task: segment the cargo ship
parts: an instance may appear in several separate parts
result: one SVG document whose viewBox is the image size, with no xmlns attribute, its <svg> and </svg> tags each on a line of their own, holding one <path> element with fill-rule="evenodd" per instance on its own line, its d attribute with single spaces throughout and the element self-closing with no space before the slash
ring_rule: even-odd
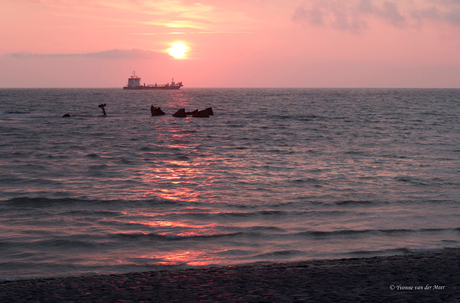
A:
<svg viewBox="0 0 460 303">
<path fill-rule="evenodd" d="M 174 81 L 174 77 L 171 82 L 172 83 L 160 84 L 150 84 L 146 85 L 145 82 L 142 86 L 140 82 L 141 78 L 136 75 L 134 71 L 133 74 L 129 79 L 128 77 L 128 82 L 127 86 L 124 86 L 123 89 L 128 90 L 144 90 L 144 89 L 148 90 L 152 89 L 169 90 L 179 89 L 183 86 L 182 82 L 176 83 Z"/>
</svg>

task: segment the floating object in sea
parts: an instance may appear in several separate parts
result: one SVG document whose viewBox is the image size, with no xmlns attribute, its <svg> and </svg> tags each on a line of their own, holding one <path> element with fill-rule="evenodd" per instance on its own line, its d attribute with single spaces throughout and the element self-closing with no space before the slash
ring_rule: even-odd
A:
<svg viewBox="0 0 460 303">
<path fill-rule="evenodd" d="M 192 117 L 209 117 L 210 115 L 214 115 L 213 111 L 211 107 L 209 107 L 204 110 L 195 112 L 196 113 L 193 113 Z"/>
<path fill-rule="evenodd" d="M 106 117 L 106 113 L 104 107 L 105 109 L 106 104 L 99 104 L 98 107 L 102 109 L 104 117 L 105 115 Z"/>
<path fill-rule="evenodd" d="M 198 113 L 199 110 L 197 109 L 191 112 L 186 112 L 186 115 L 192 115 L 196 113 Z"/>
<path fill-rule="evenodd" d="M 185 108 L 182 108 L 180 109 L 171 116 L 178 117 L 186 117 L 186 115 Z"/>
<path fill-rule="evenodd" d="M 71 117 L 70 114 L 66 113 L 68 114 L 65 114 L 61 117 Z"/>
<path fill-rule="evenodd" d="M 209 113 L 205 110 L 201 110 L 203 111 L 199 111 L 193 114 L 192 117 L 199 117 L 204 118 L 202 117 L 206 118 L 209 118 Z"/>
<path fill-rule="evenodd" d="M 200 111 L 197 109 L 193 111 L 189 112 L 186 112 L 184 107 L 178 110 L 178 111 L 173 114 L 174 117 L 185 117 L 190 115 L 193 117 L 209 117 L 210 115 L 214 115 L 212 108 L 213 107 L 210 107 Z"/>
<path fill-rule="evenodd" d="M 152 116 L 156 116 L 165 115 L 165 114 L 161 109 L 160 107 L 154 107 L 152 104 L 151 109 L 151 114 Z"/>
<path fill-rule="evenodd" d="M 207 108 L 203 111 L 207 111 L 209 115 L 214 115 L 212 108 L 213 107 L 209 107 Z"/>
</svg>

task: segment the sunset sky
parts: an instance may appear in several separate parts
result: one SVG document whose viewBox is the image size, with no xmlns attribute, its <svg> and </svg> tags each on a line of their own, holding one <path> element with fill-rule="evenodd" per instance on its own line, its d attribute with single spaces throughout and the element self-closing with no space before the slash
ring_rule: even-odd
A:
<svg viewBox="0 0 460 303">
<path fill-rule="evenodd" d="M 143 83 L 166 83 L 173 78 L 184 83 L 185 87 L 449 87 L 460 88 L 460 0 L 400 0 L 396 1 L 364 0 L 179 0 L 162 1 L 144 0 L 1 0 L 0 8 L 0 87 L 122 87 L 134 70 Z"/>
</svg>

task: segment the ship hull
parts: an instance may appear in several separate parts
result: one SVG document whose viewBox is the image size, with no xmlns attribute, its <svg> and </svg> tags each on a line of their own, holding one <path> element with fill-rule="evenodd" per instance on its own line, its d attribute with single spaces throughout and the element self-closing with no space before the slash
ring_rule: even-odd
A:
<svg viewBox="0 0 460 303">
<path fill-rule="evenodd" d="M 181 87 L 180 86 L 176 86 L 162 87 L 144 86 L 138 86 L 136 87 L 123 87 L 124 90 L 177 90 Z"/>
</svg>

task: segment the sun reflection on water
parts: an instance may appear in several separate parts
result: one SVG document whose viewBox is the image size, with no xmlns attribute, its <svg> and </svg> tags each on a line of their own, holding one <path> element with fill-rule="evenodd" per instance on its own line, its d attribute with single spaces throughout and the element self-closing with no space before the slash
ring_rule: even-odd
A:
<svg viewBox="0 0 460 303">
<path fill-rule="evenodd" d="M 204 236 L 209 236 L 215 234 L 214 229 L 217 225 L 216 223 L 206 224 L 192 224 L 183 222 L 167 221 L 156 220 L 152 221 L 147 221 L 143 222 L 133 221 L 129 222 L 132 224 L 139 224 L 148 226 L 153 228 L 162 227 L 171 228 L 171 230 L 159 232 L 158 235 L 171 236 L 183 237 Z M 173 229 L 178 229 L 180 228 L 182 232 L 177 232 Z M 182 229 L 186 229 L 185 231 Z"/>
<path fill-rule="evenodd" d="M 164 261 L 156 262 L 155 265 L 164 266 L 168 266 L 181 265 L 186 264 L 192 266 L 204 266 L 214 264 L 216 263 L 216 259 L 211 256 L 227 251 L 225 250 L 209 250 L 203 251 L 185 250 L 187 251 L 173 252 L 168 252 L 158 253 L 153 256 L 142 256 L 143 258 L 158 259 L 162 260 Z"/>
<path fill-rule="evenodd" d="M 153 188 L 143 193 L 144 197 L 149 196 L 154 196 L 173 201 L 182 201 L 197 202 L 200 195 L 209 194 L 209 191 L 205 189 L 210 186 L 212 177 L 205 173 L 204 167 L 206 166 L 206 163 L 200 162 L 192 162 L 188 161 L 186 156 L 177 155 L 181 157 L 185 160 L 163 160 L 160 165 L 152 165 L 144 170 L 139 176 L 145 185 Z M 157 162 L 153 160 L 148 162 L 155 164 Z"/>
</svg>

